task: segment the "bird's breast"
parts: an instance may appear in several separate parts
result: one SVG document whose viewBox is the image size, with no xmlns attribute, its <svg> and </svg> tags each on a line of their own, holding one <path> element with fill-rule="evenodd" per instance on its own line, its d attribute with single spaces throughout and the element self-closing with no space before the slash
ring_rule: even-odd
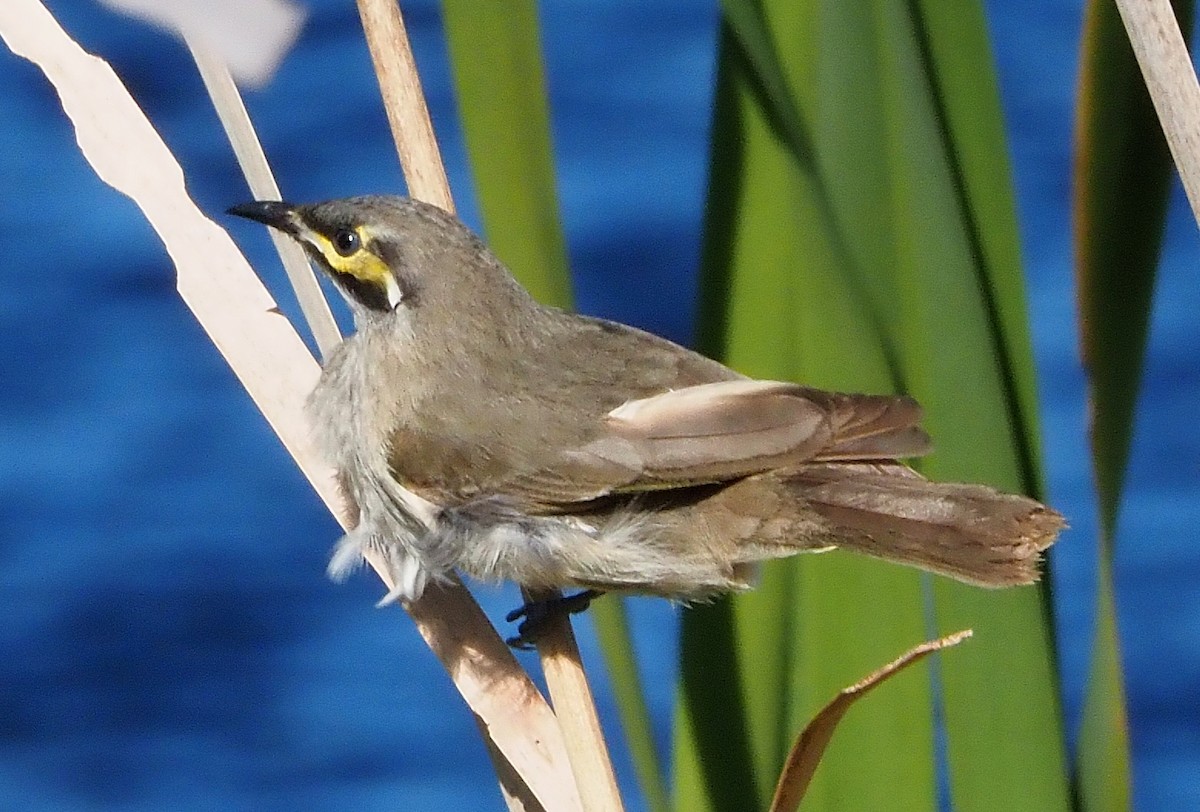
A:
<svg viewBox="0 0 1200 812">
<path fill-rule="evenodd" d="M 391 398 L 387 393 L 396 386 L 392 375 L 384 374 L 379 359 L 373 357 L 371 344 L 359 334 L 347 339 L 327 360 L 317 385 L 307 400 L 306 411 L 314 437 L 327 462 L 337 469 L 352 491 L 351 495 L 365 511 L 369 501 L 365 492 L 382 471 L 386 471 L 385 450 Z"/>
</svg>

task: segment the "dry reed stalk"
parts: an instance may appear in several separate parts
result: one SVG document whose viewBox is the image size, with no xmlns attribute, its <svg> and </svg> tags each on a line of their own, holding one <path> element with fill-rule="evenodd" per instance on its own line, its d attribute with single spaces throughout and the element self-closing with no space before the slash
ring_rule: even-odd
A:
<svg viewBox="0 0 1200 812">
<path fill-rule="evenodd" d="M 1196 220 L 1200 225 L 1200 88 L 1184 38 L 1169 0 L 1117 0 L 1117 6 L 1161 124 Z"/>
<path fill-rule="evenodd" d="M 386 110 L 411 196 L 454 212 L 453 200 L 417 73 L 405 27 L 396 0 L 358 0 L 358 6 Z M 553 620 L 539 637 L 538 649 L 547 683 L 585 810 L 599 812 L 624 809 L 591 691 L 568 617 L 562 616 Z M 555 597 L 545 593 L 540 599 Z"/>
<path fill-rule="evenodd" d="M 102 180 L 132 199 L 151 223 L 177 267 L 179 292 L 318 494 L 345 527 L 354 523 L 330 470 L 311 443 L 302 404 L 319 377 L 319 367 L 225 231 L 204 216 L 187 194 L 181 168 L 106 62 L 81 50 L 38 0 L 7 0 L 0 4 L 0 35 L 12 51 L 38 65 L 56 88 L 67 116 L 71 119 L 81 151 Z M 432 590 L 411 608 L 423 632 L 490 738 L 489 747 L 501 754 L 526 784 L 512 808 L 581 809 L 581 805 L 566 757 L 560 729 L 545 701 L 463 586 Z"/>
</svg>

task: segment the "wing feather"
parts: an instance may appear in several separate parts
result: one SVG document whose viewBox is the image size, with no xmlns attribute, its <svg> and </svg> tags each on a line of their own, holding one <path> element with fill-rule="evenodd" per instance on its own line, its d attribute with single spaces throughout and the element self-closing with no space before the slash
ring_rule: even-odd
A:
<svg viewBox="0 0 1200 812">
<path fill-rule="evenodd" d="M 677 488 L 728 481 L 776 468 L 829 460 L 888 460 L 925 453 L 929 440 L 916 424 L 921 411 L 913 400 L 903 397 L 830 393 L 788 383 L 740 379 L 691 386 L 627 402 L 604 416 L 595 439 L 581 448 L 564 450 L 555 462 L 536 471 L 520 473 L 501 484 L 496 492 L 549 512 L 614 494 Z"/>
</svg>

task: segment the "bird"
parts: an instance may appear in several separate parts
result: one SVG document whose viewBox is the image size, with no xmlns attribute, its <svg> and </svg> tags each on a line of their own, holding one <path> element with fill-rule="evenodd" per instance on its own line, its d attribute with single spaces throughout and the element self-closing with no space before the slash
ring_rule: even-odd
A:
<svg viewBox="0 0 1200 812">
<path fill-rule="evenodd" d="M 992 589 L 1036 582 L 1040 557 L 1065 525 L 1061 514 L 1033 499 L 978 484 L 931 482 L 903 461 L 931 451 L 917 402 L 907 395 L 830 392 L 791 382 L 752 379 L 692 350 L 634 327 L 540 304 L 464 223 L 438 207 L 405 197 L 372 195 L 302 205 L 261 200 L 232 207 L 229 212 L 267 225 L 295 239 L 347 300 L 356 329 L 328 358 L 305 407 L 317 442 L 358 512 L 358 524 L 337 543 L 328 566 L 331 577 L 343 579 L 370 554 L 384 562 L 395 585 L 380 603 L 416 601 L 427 587 L 458 572 L 484 582 L 511 581 L 531 590 L 579 589 L 562 604 L 574 612 L 602 592 L 655 595 L 685 603 L 752 588 L 761 561 L 840 548 Z M 529 604 L 508 617 L 536 617 Z"/>
</svg>

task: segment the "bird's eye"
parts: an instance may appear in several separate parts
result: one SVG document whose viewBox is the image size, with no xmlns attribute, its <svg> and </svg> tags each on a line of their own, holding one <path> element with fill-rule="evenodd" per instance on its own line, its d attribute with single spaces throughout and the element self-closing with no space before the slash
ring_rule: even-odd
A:
<svg viewBox="0 0 1200 812">
<path fill-rule="evenodd" d="M 334 234 L 332 242 L 335 249 L 341 256 L 348 257 L 357 251 L 360 247 L 360 237 L 354 230 L 348 229 L 340 229 Z"/>
</svg>

